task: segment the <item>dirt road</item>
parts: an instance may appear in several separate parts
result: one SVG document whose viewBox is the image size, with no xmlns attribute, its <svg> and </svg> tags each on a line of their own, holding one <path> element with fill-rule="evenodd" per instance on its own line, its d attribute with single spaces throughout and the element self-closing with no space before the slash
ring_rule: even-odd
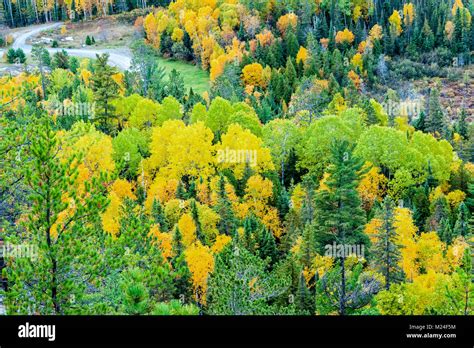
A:
<svg viewBox="0 0 474 348">
<path fill-rule="evenodd" d="M 131 51 L 126 47 L 121 48 L 111 49 L 92 49 L 88 48 L 80 49 L 64 49 L 69 55 L 74 56 L 88 58 L 95 58 L 96 54 L 109 53 L 109 64 L 115 66 L 121 70 L 126 70 L 130 68 L 131 62 Z M 14 39 L 12 46 L 12 48 L 16 49 L 20 48 L 27 54 L 31 52 L 32 46 L 26 43 L 28 39 L 37 35 L 43 31 L 55 28 L 61 26 L 63 22 L 57 22 L 55 23 L 51 23 L 27 27 L 12 34 Z M 60 48 L 47 48 L 51 54 L 63 50 Z M 2 55 L 4 51 L 0 50 L 0 55 Z"/>
</svg>

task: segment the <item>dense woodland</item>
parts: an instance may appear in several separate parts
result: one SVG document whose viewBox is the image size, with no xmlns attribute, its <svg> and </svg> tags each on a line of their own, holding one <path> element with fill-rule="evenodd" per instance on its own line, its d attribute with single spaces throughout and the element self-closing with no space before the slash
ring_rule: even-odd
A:
<svg viewBox="0 0 474 348">
<path fill-rule="evenodd" d="M 359 315 L 442 314 L 473 315 L 472 256 L 474 213 L 474 131 L 472 109 L 445 110 L 439 99 L 444 77 L 460 73 L 459 84 L 468 79 L 474 44 L 474 1 L 448 0 L 389 1 L 345 0 L 251 0 L 103 1 L 3 1 L 0 5 L 0 19 L 12 27 L 69 18 L 78 21 L 113 14 L 132 23 L 141 37 L 132 46 L 132 67 L 122 72 L 109 65 L 105 53 L 92 60 L 69 56 L 65 51 L 50 55 L 42 45 L 35 45 L 30 59 L 36 67 L 17 76 L 0 76 L 0 237 L 6 244 L 35 246 L 36 257 L 6 257 L 3 297 L 8 314 L 232 314 Z M 210 72 L 211 88 L 202 94 L 184 88 L 183 77 L 175 70 L 166 75 L 156 57 L 188 61 Z M 416 78 L 431 78 L 436 83 L 423 97 L 398 94 L 390 85 L 401 86 Z M 361 253 L 327 252 L 337 246 L 356 246 Z"/>
</svg>

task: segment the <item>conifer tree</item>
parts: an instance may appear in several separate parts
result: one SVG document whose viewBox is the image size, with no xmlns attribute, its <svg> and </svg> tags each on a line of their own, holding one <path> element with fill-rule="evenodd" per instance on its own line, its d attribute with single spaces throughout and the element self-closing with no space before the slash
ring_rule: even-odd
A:
<svg viewBox="0 0 474 348">
<path fill-rule="evenodd" d="M 64 161 L 58 158 L 59 143 L 49 119 L 40 119 L 36 135 L 32 140 L 31 152 L 32 164 L 24 170 L 32 204 L 27 216 L 22 234 L 13 233 L 6 238 L 13 244 L 27 243 L 31 248 L 31 256 L 23 258 L 14 258 L 9 261 L 5 270 L 8 281 L 8 291 L 6 295 L 6 304 L 10 314 L 73 314 L 78 310 L 86 308 L 87 304 L 82 301 L 88 284 L 82 279 L 92 279 L 98 276 L 96 266 L 98 256 L 92 256 L 100 243 L 102 233 L 97 227 L 99 214 L 106 208 L 107 202 L 104 184 L 107 179 L 102 175 L 91 182 L 85 182 L 85 190 L 81 193 L 77 191 L 78 179 L 78 159 L 74 156 Z"/>
<path fill-rule="evenodd" d="M 100 123 L 102 128 L 107 131 L 111 131 L 110 119 L 114 117 L 113 113 L 114 109 L 112 102 L 118 95 L 119 87 L 113 78 L 113 75 L 117 73 L 116 69 L 108 65 L 108 54 L 98 55 L 94 66 L 94 73 L 91 78 L 91 87 L 94 94 L 94 100 L 96 103 L 96 117 Z"/>
<path fill-rule="evenodd" d="M 168 231 L 169 229 L 168 222 L 164 213 L 164 211 L 163 207 L 159 201 L 155 198 L 153 201 L 152 205 L 152 209 L 151 213 L 154 221 L 155 223 L 159 224 L 161 232 L 162 231 Z"/>
<path fill-rule="evenodd" d="M 359 158 L 353 156 L 353 147 L 345 141 L 335 141 L 331 148 L 331 164 L 327 171 L 329 176 L 326 182 L 328 189 L 321 190 L 317 193 L 315 201 L 315 212 L 316 220 L 314 224 L 314 231 L 316 240 L 319 244 L 321 254 L 326 245 L 330 245 L 334 242 L 339 245 L 363 245 L 368 247 L 369 243 L 368 237 L 364 234 L 363 229 L 365 221 L 365 216 L 357 190 L 363 164 Z M 338 258 L 339 263 L 340 279 L 339 313 L 343 316 L 346 312 L 347 300 L 346 291 L 346 282 L 345 259 L 346 254 Z"/>
<path fill-rule="evenodd" d="M 375 236 L 376 240 L 373 247 L 374 259 L 374 263 L 377 269 L 379 269 L 385 278 L 385 285 L 386 289 L 390 289 L 390 285 L 401 280 L 401 270 L 399 263 L 401 257 L 399 247 L 396 241 L 398 237 L 395 229 L 393 225 L 394 221 L 394 211 L 395 205 L 392 199 L 388 195 L 384 200 L 382 206 L 382 211 L 379 218 L 381 219 L 382 224 Z"/>
<path fill-rule="evenodd" d="M 220 219 L 217 225 L 219 232 L 231 236 L 234 234 L 236 225 L 235 217 L 232 209 L 232 205 L 227 195 L 225 187 L 225 180 L 223 175 L 221 175 L 219 180 L 218 193 L 218 201 L 214 209 L 219 215 Z"/>
</svg>

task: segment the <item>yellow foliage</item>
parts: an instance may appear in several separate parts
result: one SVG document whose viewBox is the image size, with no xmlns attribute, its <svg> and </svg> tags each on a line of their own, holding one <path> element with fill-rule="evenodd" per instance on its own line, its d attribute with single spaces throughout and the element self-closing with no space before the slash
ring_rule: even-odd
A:
<svg viewBox="0 0 474 348">
<path fill-rule="evenodd" d="M 147 193 L 147 198 L 145 202 L 145 206 L 150 212 L 154 198 L 163 204 L 165 204 L 174 197 L 176 192 L 179 180 L 175 179 L 168 179 L 161 176 L 157 176 L 153 181 Z"/>
<path fill-rule="evenodd" d="M 211 248 L 212 253 L 217 254 L 221 251 L 222 251 L 225 246 L 231 242 L 232 238 L 226 235 L 218 235 L 214 243 Z"/>
<path fill-rule="evenodd" d="M 197 301 L 203 304 L 206 303 L 207 282 L 209 274 L 214 270 L 214 258 L 212 252 L 207 246 L 203 246 L 199 241 L 186 249 L 185 253 L 185 257 L 187 264 L 192 276 L 191 277 L 195 296 Z"/>
<path fill-rule="evenodd" d="M 298 16 L 296 14 L 292 13 L 288 13 L 280 17 L 277 22 L 277 27 L 280 31 L 283 36 L 289 28 L 290 26 L 294 29 L 296 29 L 297 24 L 298 20 Z"/>
<path fill-rule="evenodd" d="M 114 236 L 118 233 L 120 226 L 120 221 L 122 200 L 118 197 L 116 193 L 112 192 L 109 195 L 110 202 L 107 208 L 101 216 L 102 226 L 104 230 Z"/>
<path fill-rule="evenodd" d="M 353 82 L 355 87 L 358 89 L 359 89 L 361 84 L 361 80 L 358 74 L 352 70 L 350 70 L 348 74 L 348 78 Z"/>
<path fill-rule="evenodd" d="M 351 64 L 355 67 L 359 68 L 359 71 L 363 72 L 363 58 L 361 53 L 356 53 L 351 60 Z"/>
<path fill-rule="evenodd" d="M 379 40 L 383 38 L 383 31 L 382 27 L 379 24 L 375 24 L 371 29 L 369 34 L 369 38 L 373 41 L 375 40 Z"/>
<path fill-rule="evenodd" d="M 150 146 L 151 157 L 145 161 L 148 170 L 161 176 L 171 179 L 181 179 L 182 175 L 187 175 L 191 177 L 206 177 L 214 173 L 214 169 L 211 165 L 213 161 L 212 151 L 213 149 L 212 141 L 214 136 L 211 130 L 201 122 L 194 123 L 187 126 L 180 120 L 169 120 L 164 122 L 162 126 L 153 128 L 152 139 Z"/>
<path fill-rule="evenodd" d="M 375 201 L 381 202 L 382 198 L 386 191 L 388 180 L 381 172 L 380 174 L 380 167 L 372 166 L 370 170 L 364 176 L 360 182 L 357 189 L 359 193 L 361 199 L 366 210 L 370 209 Z M 366 166 L 370 166 L 370 163 L 366 163 Z"/>
<path fill-rule="evenodd" d="M 346 28 L 342 31 L 338 31 L 335 39 L 337 44 L 352 44 L 355 38 L 354 34 L 348 29 Z"/>
<path fill-rule="evenodd" d="M 184 31 L 178 27 L 175 27 L 173 31 L 171 37 L 173 41 L 177 42 L 181 42 L 183 39 L 184 35 Z"/>
<path fill-rule="evenodd" d="M 400 265 L 406 275 L 407 279 L 411 280 L 419 274 L 419 267 L 417 263 L 417 247 L 416 238 L 417 228 L 414 223 L 410 209 L 404 208 L 396 208 L 394 215 L 394 221 L 393 225 L 397 233 L 397 244 L 399 244 L 401 248 L 401 258 Z"/>
<path fill-rule="evenodd" d="M 263 77 L 263 66 L 258 63 L 253 63 L 245 66 L 242 70 L 242 79 L 246 85 L 262 87 L 262 88 L 266 87 Z"/>
<path fill-rule="evenodd" d="M 399 36 L 403 31 L 402 27 L 401 26 L 401 17 L 399 12 L 395 10 L 394 10 L 392 14 L 389 18 L 390 28 L 391 33 L 395 36 Z"/>
<path fill-rule="evenodd" d="M 163 232 L 160 231 L 158 225 L 154 225 L 150 228 L 150 232 L 149 234 L 155 237 L 158 245 L 162 253 L 162 255 L 165 259 L 169 259 L 174 256 L 173 253 L 172 249 L 172 245 L 173 237 L 171 233 L 167 233 Z"/>
<path fill-rule="evenodd" d="M 309 59 L 309 54 L 307 49 L 301 46 L 300 47 L 296 57 L 296 62 L 299 63 L 300 61 L 304 63 L 302 64 L 306 64 L 307 62 L 308 57 Z"/>
<path fill-rule="evenodd" d="M 194 223 L 193 218 L 187 213 L 182 215 L 178 222 L 178 228 L 180 229 L 182 236 L 183 246 L 184 244 L 187 248 L 189 246 L 196 241 L 197 236 L 196 235 L 196 226 Z"/>
<path fill-rule="evenodd" d="M 297 184 L 294 188 L 291 197 L 291 201 L 292 208 L 299 212 L 302 206 L 304 197 L 305 197 L 305 193 L 301 185 L 302 184 Z"/>
<path fill-rule="evenodd" d="M 369 237 L 372 243 L 375 243 L 377 240 L 377 236 L 382 226 L 383 222 L 381 219 L 377 218 L 373 218 L 365 225 L 364 230 L 365 234 Z"/>
<path fill-rule="evenodd" d="M 455 190 L 450 192 L 449 192 L 446 197 L 448 201 L 452 208 L 457 208 L 458 205 L 465 200 L 467 194 L 460 190 Z"/>
<path fill-rule="evenodd" d="M 272 161 L 270 150 L 263 147 L 263 140 L 252 133 L 247 129 L 243 129 L 239 124 L 231 124 L 226 133 L 222 135 L 220 143 L 215 146 L 218 154 L 228 154 L 223 161 L 219 160 L 220 155 L 216 156 L 215 162 L 220 169 L 231 169 L 237 179 L 242 179 L 247 163 L 257 173 L 259 173 L 274 169 L 274 165 Z"/>
<path fill-rule="evenodd" d="M 270 46 L 273 43 L 274 39 L 272 32 L 267 29 L 264 29 L 262 32 L 256 35 L 256 38 L 262 47 Z"/>
<path fill-rule="evenodd" d="M 404 22 L 405 26 L 410 26 L 413 24 L 415 16 L 415 8 L 413 4 L 414 3 L 406 3 L 403 8 L 403 12 Z"/>
</svg>

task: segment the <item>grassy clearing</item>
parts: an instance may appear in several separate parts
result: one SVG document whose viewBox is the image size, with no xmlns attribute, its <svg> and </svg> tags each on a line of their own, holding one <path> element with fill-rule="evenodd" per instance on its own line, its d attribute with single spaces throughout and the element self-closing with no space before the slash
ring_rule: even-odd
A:
<svg viewBox="0 0 474 348">
<path fill-rule="evenodd" d="M 157 58 L 159 66 L 164 68 L 167 75 L 172 69 L 176 69 L 181 75 L 183 77 L 186 90 L 187 91 L 192 87 L 194 92 L 201 94 L 205 91 L 208 91 L 210 86 L 209 73 L 192 64 L 185 62 L 174 60 L 170 60 L 159 57 Z"/>
</svg>

